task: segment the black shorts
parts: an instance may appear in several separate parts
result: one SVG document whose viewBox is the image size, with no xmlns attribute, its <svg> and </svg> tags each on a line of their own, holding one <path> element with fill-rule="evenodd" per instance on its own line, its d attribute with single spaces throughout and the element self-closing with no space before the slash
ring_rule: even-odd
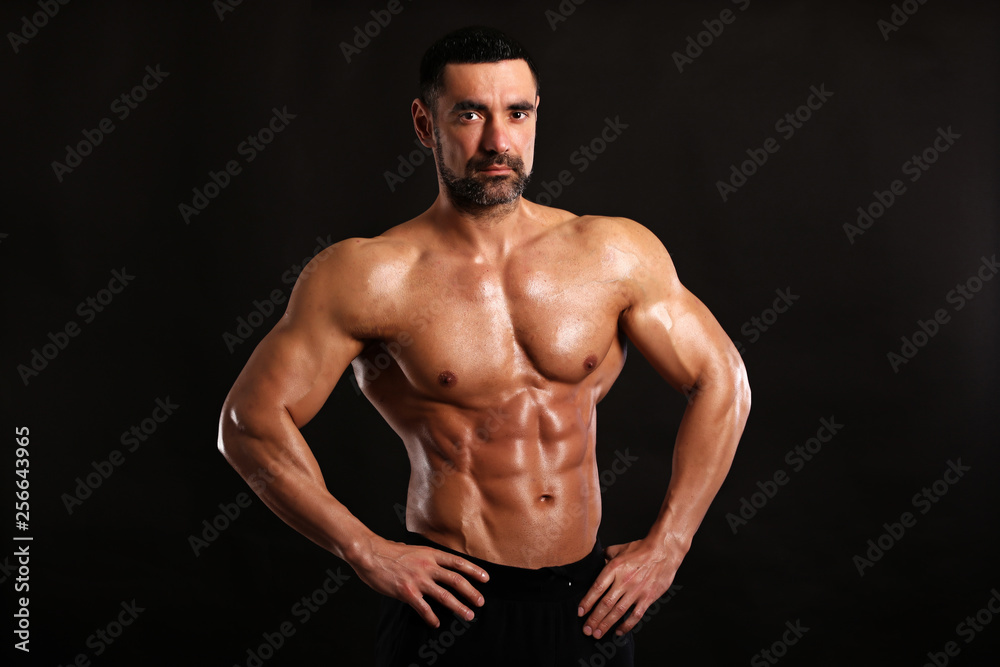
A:
<svg viewBox="0 0 1000 667">
<path fill-rule="evenodd" d="M 376 667 L 476 667 L 496 665 L 522 667 L 629 667 L 633 665 L 634 641 L 631 631 L 617 638 L 614 626 L 600 641 L 583 634 L 584 617 L 576 615 L 579 603 L 606 563 L 599 540 L 589 555 L 577 562 L 562 566 L 528 569 L 500 565 L 472 557 L 437 544 L 416 533 L 407 533 L 406 543 L 431 547 L 458 555 L 486 570 L 490 576 L 489 582 L 471 582 L 484 598 L 484 606 L 477 607 L 462 599 L 476 613 L 473 622 L 461 619 L 435 600 L 427 600 L 441 623 L 436 629 L 427 625 L 411 606 L 384 595 L 377 632 Z"/>
</svg>

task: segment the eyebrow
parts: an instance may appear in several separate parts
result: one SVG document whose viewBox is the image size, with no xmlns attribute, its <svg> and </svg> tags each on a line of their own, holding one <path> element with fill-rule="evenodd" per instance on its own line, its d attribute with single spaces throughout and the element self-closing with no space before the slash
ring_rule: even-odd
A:
<svg viewBox="0 0 1000 667">
<path fill-rule="evenodd" d="M 487 111 L 489 107 L 481 102 L 477 102 L 472 100 L 461 100 L 452 107 L 452 112 L 473 111 Z M 506 106 L 508 110 L 523 111 L 531 111 L 535 109 L 535 105 L 527 101 L 519 101 Z"/>
</svg>

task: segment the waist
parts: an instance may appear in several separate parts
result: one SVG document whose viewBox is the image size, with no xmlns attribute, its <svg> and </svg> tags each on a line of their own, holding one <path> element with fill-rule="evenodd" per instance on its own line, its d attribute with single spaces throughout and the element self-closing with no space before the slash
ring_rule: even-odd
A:
<svg viewBox="0 0 1000 667">
<path fill-rule="evenodd" d="M 469 555 L 439 544 L 419 534 L 407 531 L 405 541 L 410 544 L 430 547 L 459 556 L 485 570 L 490 577 L 488 582 L 474 582 L 474 586 L 488 599 L 493 598 L 525 600 L 559 600 L 575 596 L 582 597 L 604 567 L 605 560 L 600 540 L 596 540 L 590 553 L 580 560 L 566 564 L 532 569 L 499 564 Z"/>
</svg>

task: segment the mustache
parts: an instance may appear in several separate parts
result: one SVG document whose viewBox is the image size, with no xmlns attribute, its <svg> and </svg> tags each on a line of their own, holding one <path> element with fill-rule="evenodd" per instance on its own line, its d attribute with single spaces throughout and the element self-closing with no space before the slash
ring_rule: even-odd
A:
<svg viewBox="0 0 1000 667">
<path fill-rule="evenodd" d="M 496 166 L 503 166 L 511 169 L 518 173 L 522 173 L 524 168 L 524 162 L 519 156 L 513 156 L 503 153 L 479 159 L 472 158 L 467 165 L 468 172 L 479 171 Z"/>
</svg>

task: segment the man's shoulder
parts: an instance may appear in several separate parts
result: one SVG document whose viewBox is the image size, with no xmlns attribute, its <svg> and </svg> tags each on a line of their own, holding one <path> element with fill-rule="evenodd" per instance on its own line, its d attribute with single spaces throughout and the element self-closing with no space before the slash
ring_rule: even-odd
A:
<svg viewBox="0 0 1000 667">
<path fill-rule="evenodd" d="M 569 234 L 577 235 L 589 244 L 614 245 L 623 250 L 627 249 L 634 252 L 647 251 L 662 244 L 654 233 L 639 222 L 626 217 L 603 215 L 579 215 L 569 214 L 561 220 L 561 224 Z"/>
<path fill-rule="evenodd" d="M 650 280 L 665 284 L 672 284 L 676 279 L 676 272 L 670 255 L 662 242 L 655 233 L 641 223 L 627 217 L 600 215 L 582 215 L 566 220 L 566 229 L 575 239 L 580 251 L 599 257 L 602 265 L 626 285 L 638 286 Z"/>
<path fill-rule="evenodd" d="M 319 277 L 326 279 L 366 281 L 374 273 L 403 268 L 415 262 L 421 253 L 418 247 L 404 237 L 380 235 L 373 237 L 349 237 L 332 244 L 316 255 L 304 268 L 303 274 L 315 273 Z"/>
<path fill-rule="evenodd" d="M 421 255 L 420 249 L 404 238 L 382 235 L 369 238 L 349 237 L 334 243 L 316 255 L 304 268 L 293 290 L 292 298 L 296 308 L 292 309 L 311 320 L 317 312 L 327 313 L 339 322 L 346 332 L 358 339 L 376 337 L 390 322 L 404 292 L 408 274 Z"/>
</svg>

